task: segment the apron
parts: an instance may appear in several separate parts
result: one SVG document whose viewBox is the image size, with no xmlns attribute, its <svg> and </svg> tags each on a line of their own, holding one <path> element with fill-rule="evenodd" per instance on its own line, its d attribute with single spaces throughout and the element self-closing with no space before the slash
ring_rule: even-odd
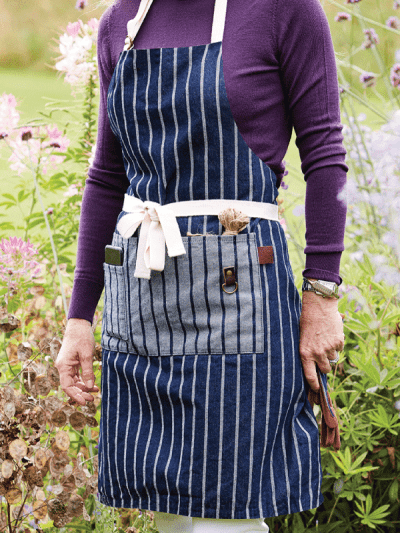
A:
<svg viewBox="0 0 400 533">
<path fill-rule="evenodd" d="M 99 446 L 98 500 L 111 507 L 136 508 L 203 518 L 248 519 L 285 515 L 318 507 L 323 502 L 319 428 L 307 395 L 308 388 L 299 353 L 299 324 L 301 301 L 290 263 L 285 233 L 278 219 L 276 175 L 245 143 L 231 114 L 222 68 L 222 42 L 227 0 L 216 0 L 211 43 L 189 47 L 135 50 L 131 45 L 152 0 L 142 0 L 138 15 L 127 24 L 129 37 L 119 58 L 108 89 L 107 109 L 111 128 L 120 141 L 129 184 L 111 243 L 124 249 L 123 265 L 104 264 L 105 294 L 101 336 L 102 356 L 102 395 Z M 211 201 L 222 200 L 245 206 L 251 220 L 237 235 L 223 235 L 224 228 L 218 216 L 206 210 Z M 161 226 L 180 238 L 167 241 L 168 254 L 164 254 Z M 227 266 L 234 270 L 236 283 L 222 287 Z M 181 203 L 187 207 L 179 216 L 171 216 L 170 207 Z M 150 241 L 159 239 L 158 258 L 148 247 Z M 165 258 L 163 268 L 149 270 L 148 265 Z M 260 215 L 260 203 L 268 210 L 269 215 Z M 141 232 L 152 233 L 152 238 L 140 239 Z"/>
</svg>

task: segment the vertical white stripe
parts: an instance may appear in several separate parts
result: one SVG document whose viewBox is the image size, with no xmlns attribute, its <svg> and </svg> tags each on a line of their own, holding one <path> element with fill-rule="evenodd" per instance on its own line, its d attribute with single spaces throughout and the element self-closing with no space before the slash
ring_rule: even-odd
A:
<svg viewBox="0 0 400 533">
<path fill-rule="evenodd" d="M 121 106 L 124 123 L 125 133 L 129 143 L 130 151 L 127 148 L 123 139 L 122 134 L 120 129 L 120 135 L 119 137 L 120 141 L 124 146 L 126 154 L 131 154 L 135 159 L 136 164 L 135 173 L 131 179 L 135 178 L 138 172 L 138 168 L 140 168 L 140 166 L 131 145 L 130 140 L 130 136 L 128 132 L 126 116 L 124 103 L 125 99 L 125 76 L 124 78 L 125 70 L 125 62 L 128 56 L 126 55 L 125 59 L 121 73 L 120 79 L 121 83 Z M 114 114 L 115 112 L 115 98 L 114 100 Z M 118 121 L 118 115 L 116 115 Z M 127 158 L 128 162 L 130 160 Z"/>
<path fill-rule="evenodd" d="M 188 141 L 190 157 L 190 166 L 191 170 L 189 180 L 189 192 L 190 200 L 194 200 L 193 191 L 194 165 L 193 150 L 191 124 L 191 112 L 190 107 L 189 86 L 189 82 L 192 69 L 192 59 L 193 47 L 189 47 L 188 52 L 189 52 L 188 65 L 188 72 L 185 89 L 186 93 L 186 105 L 188 120 Z M 188 221 L 189 225 L 188 230 L 191 232 L 191 218 L 190 216 Z"/>
<path fill-rule="evenodd" d="M 222 45 L 219 49 L 216 66 L 216 76 L 215 80 L 216 98 L 217 115 L 218 121 L 219 145 L 219 150 L 220 180 L 220 198 L 224 198 L 224 164 L 223 141 L 223 136 L 221 116 L 220 101 L 219 85 L 221 65 L 222 51 Z M 219 220 L 218 225 L 219 229 L 217 233 L 222 234 L 224 228 Z"/>
<path fill-rule="evenodd" d="M 292 435 L 293 440 L 295 447 L 298 467 L 299 469 L 299 498 L 298 500 L 300 511 L 303 511 L 302 498 L 302 466 L 299 448 L 297 436 L 295 428 L 294 423 L 295 418 L 293 417 L 291 421 Z M 296 413 L 297 407 L 303 392 L 303 385 L 298 395 L 294 405 L 294 413 Z"/>
<path fill-rule="evenodd" d="M 177 120 L 175 100 L 176 96 L 177 76 L 177 48 L 173 48 L 173 80 L 172 103 L 172 108 L 175 127 L 174 146 L 175 165 L 176 173 L 175 198 L 176 203 L 179 201 L 179 197 L 178 193 L 180 180 L 180 170 L 178 153 L 177 148 L 177 143 L 178 133 L 179 129 Z"/>
<path fill-rule="evenodd" d="M 116 368 L 116 363 L 119 358 L 120 353 L 118 352 L 114 360 L 114 368 L 115 374 L 117 381 L 117 402 L 116 413 L 115 436 L 114 442 L 115 450 L 115 467 L 118 485 L 119 487 L 120 493 L 122 496 L 122 488 L 120 482 L 118 468 L 118 456 L 117 452 L 118 448 L 118 426 L 119 422 L 120 404 L 120 381 L 117 369 Z M 123 497 L 122 502 L 123 504 Z"/>
<path fill-rule="evenodd" d="M 250 447 L 249 464 L 249 476 L 248 493 L 248 497 L 246 507 L 246 515 L 249 520 L 250 514 L 249 507 L 251 499 L 252 493 L 252 479 L 254 456 L 254 448 L 255 414 L 255 404 L 256 382 L 256 355 L 254 352 L 252 361 L 253 365 L 252 366 L 253 371 L 252 378 L 252 396 L 251 419 L 251 427 L 250 425 L 251 433 Z"/>
<path fill-rule="evenodd" d="M 197 371 L 197 367 L 198 353 L 195 356 L 194 364 L 192 388 L 191 405 L 193 406 L 192 423 L 191 451 L 190 456 L 189 479 L 189 502 L 188 515 L 191 516 L 192 500 L 192 479 L 193 465 L 194 449 L 195 429 L 196 415 L 195 392 L 196 377 Z"/>
<path fill-rule="evenodd" d="M 261 159 L 259 159 L 259 163 L 262 179 L 262 189 L 261 194 L 260 201 L 264 202 L 266 201 L 264 198 L 266 182 L 265 173 L 263 163 Z"/>
<path fill-rule="evenodd" d="M 137 95 L 137 69 L 133 69 L 134 75 L 134 86 L 133 109 L 133 115 L 135 127 L 137 145 L 138 151 L 142 160 L 148 168 L 150 175 L 150 180 L 152 176 L 152 173 L 146 161 L 143 156 L 142 151 L 140 147 L 141 143 L 139 131 L 139 126 L 136 109 L 137 109 L 137 105 L 136 101 Z M 136 196 L 140 198 L 139 192 L 139 188 L 141 181 L 145 178 L 145 174 L 142 169 L 141 164 L 140 167 L 143 175 L 138 181 L 136 185 Z M 135 61 L 136 59 L 136 51 L 135 49 Z"/>
<path fill-rule="evenodd" d="M 253 202 L 253 169 L 252 164 L 253 152 L 252 152 L 249 147 L 248 152 L 248 158 L 249 178 L 249 200 Z M 250 229 L 250 225 L 247 226 L 247 230 L 249 233 Z"/>
<path fill-rule="evenodd" d="M 170 356 L 170 373 L 167 390 L 168 398 L 170 403 L 171 409 L 171 419 L 172 423 L 171 434 L 172 438 L 170 448 L 170 450 L 167 463 L 164 471 L 166 480 L 168 498 L 167 509 L 168 514 L 170 512 L 169 508 L 170 504 L 169 496 L 170 498 L 171 493 L 168 482 L 168 478 L 167 476 L 169 464 L 171 459 L 174 441 L 174 409 L 173 404 L 170 393 L 170 387 L 173 375 L 173 370 L 174 356 Z"/>
<path fill-rule="evenodd" d="M 148 152 L 151 159 L 154 167 L 157 174 L 157 185 L 159 182 L 159 178 L 157 165 L 156 165 L 152 155 L 153 132 L 148 109 L 148 92 L 150 84 L 151 74 L 151 52 L 149 48 L 147 51 L 148 77 L 146 89 L 146 104 L 145 108 L 149 131 L 150 136 Z M 147 193 L 146 195 L 149 199 L 149 187 L 152 180 L 150 179 L 147 185 Z M 161 203 L 161 195 L 159 187 L 157 187 L 159 203 Z"/>
<path fill-rule="evenodd" d="M 206 389 L 205 407 L 204 411 L 205 415 L 204 425 L 205 429 L 204 433 L 203 456 L 203 469 L 202 492 L 202 516 L 205 516 L 206 485 L 207 463 L 207 455 L 208 433 L 208 419 L 209 397 L 209 385 L 210 373 L 211 355 L 208 359 Z"/>
<path fill-rule="evenodd" d="M 140 359 L 138 355 L 133 371 L 133 377 L 136 388 L 138 398 L 139 402 L 139 424 L 137 428 L 135 443 L 134 454 L 133 453 L 134 459 L 133 469 L 134 479 L 134 487 L 136 492 L 139 499 L 139 503 L 138 507 L 141 508 L 142 506 L 142 501 L 139 493 L 137 489 L 137 479 L 136 475 L 137 469 L 136 465 L 137 453 L 137 447 L 142 421 L 143 414 L 142 410 L 142 406 L 139 389 L 137 384 L 136 373 L 136 369 Z"/>
<path fill-rule="evenodd" d="M 146 463 L 147 456 L 148 450 L 150 443 L 153 430 L 153 411 L 147 388 L 147 383 L 146 383 L 148 371 L 149 371 L 151 358 L 148 356 L 148 363 L 144 374 L 143 383 L 147 401 L 151 417 L 150 424 L 150 428 L 147 437 L 145 452 L 143 460 L 143 474 L 144 484 L 148 497 L 149 502 L 149 506 L 151 506 L 150 501 L 151 499 L 150 494 L 147 488 Z"/>
<path fill-rule="evenodd" d="M 234 153 L 235 173 L 235 182 L 234 180 L 235 188 L 235 199 L 238 199 L 238 129 L 235 123 L 234 128 Z"/>
<path fill-rule="evenodd" d="M 164 191 L 166 190 L 167 184 L 165 172 L 164 155 L 164 148 L 166 136 L 165 127 L 162 111 L 162 65 L 163 51 L 164 50 L 160 49 L 160 63 L 159 67 L 158 88 L 158 108 L 160 120 L 162 128 L 162 139 L 160 151 L 160 155 L 162 171 L 162 180 L 164 187 Z"/>
<path fill-rule="evenodd" d="M 110 351 L 107 358 L 107 381 L 108 385 L 107 390 L 108 394 L 107 395 L 107 420 L 106 424 L 107 428 L 107 461 L 108 465 L 109 477 L 108 481 L 110 489 L 112 501 L 115 507 L 115 500 L 113 486 L 111 469 L 110 462 L 110 440 L 109 436 L 110 420 L 109 412 L 110 404 L 110 365 L 109 361 L 110 357 Z"/>
<path fill-rule="evenodd" d="M 309 482 L 309 491 L 310 501 L 312 504 L 313 500 L 313 493 L 311 484 L 312 476 L 312 462 L 313 456 L 312 458 L 311 440 L 309 435 L 300 422 L 298 418 L 297 417 L 296 421 L 305 434 L 307 438 L 309 451 L 309 472 L 308 476 Z"/>
<path fill-rule="evenodd" d="M 181 498 L 179 486 L 180 478 L 181 467 L 183 454 L 184 444 L 185 422 L 185 406 L 182 397 L 182 388 L 184 381 L 184 367 L 186 359 L 186 356 L 182 356 L 181 375 L 181 379 L 179 391 L 179 396 L 181 404 L 182 412 L 182 420 L 181 443 L 181 449 L 178 469 L 176 483 L 176 487 L 178 495 L 178 506 L 176 514 L 180 514 L 180 500 Z"/>
<path fill-rule="evenodd" d="M 208 51 L 209 45 L 207 45 L 204 50 L 202 59 L 201 64 L 200 89 L 201 110 L 202 118 L 203 131 L 204 141 L 204 173 L 205 195 L 205 199 L 208 199 L 208 138 L 207 133 L 205 112 L 204 103 L 204 71 L 205 59 Z M 207 216 L 205 214 L 203 224 L 203 232 L 201 233 L 206 233 L 207 223 Z"/>
<path fill-rule="evenodd" d="M 237 359 L 236 394 L 236 408 L 235 431 L 235 436 L 234 459 L 233 488 L 232 497 L 232 507 L 231 518 L 233 519 L 235 514 L 236 500 L 237 477 L 238 457 L 239 435 L 240 413 L 240 371 L 241 355 L 237 353 Z"/>
<path fill-rule="evenodd" d="M 128 419 L 125 436 L 124 449 L 124 472 L 126 483 L 126 487 L 129 493 L 131 499 L 130 506 L 133 507 L 133 503 L 132 494 L 129 487 L 129 483 L 127 471 L 127 446 L 129 430 L 131 422 L 131 384 L 128 380 L 125 369 L 129 358 L 129 356 L 127 356 L 123 367 L 123 371 L 126 382 L 128 392 L 129 396 L 128 407 Z"/>
<path fill-rule="evenodd" d="M 156 478 L 157 466 L 160 453 L 163 441 L 164 429 L 164 416 L 161 399 L 159 395 L 158 386 L 159 379 L 162 371 L 162 357 L 159 357 L 159 369 L 156 380 L 155 387 L 156 392 L 160 408 L 161 418 L 161 425 L 162 425 L 160 438 L 157 452 L 156 457 L 154 462 L 153 475 L 153 480 L 156 493 L 156 499 L 157 503 L 156 505 L 157 511 L 160 507 L 159 496 L 159 492 L 157 487 Z"/>
<path fill-rule="evenodd" d="M 282 378 L 281 379 L 281 391 L 279 408 L 278 419 L 275 433 L 271 450 L 270 470 L 272 490 L 274 510 L 277 515 L 278 513 L 275 486 L 273 465 L 274 461 L 273 458 L 273 454 L 278 431 L 280 430 L 279 426 L 282 413 L 282 409 L 285 375 L 285 363 L 284 344 L 283 333 L 282 310 L 279 283 L 278 260 L 274 261 L 276 283 L 277 287 L 278 305 L 280 328 L 281 354 L 280 354 Z M 267 220 L 270 231 L 270 236 L 273 248 L 274 257 L 278 258 L 270 220 Z"/>
<path fill-rule="evenodd" d="M 268 369 L 267 374 L 267 399 L 265 423 L 264 450 L 262 457 L 262 463 L 260 473 L 259 498 L 259 508 L 260 516 L 264 516 L 262 501 L 262 497 L 263 493 L 262 490 L 266 483 L 265 481 L 263 484 L 264 461 L 267 453 L 268 435 L 270 415 L 270 406 L 271 384 L 271 325 L 269 297 L 269 289 L 268 276 L 264 274 L 264 269 L 262 269 L 262 275 L 264 278 L 266 297 L 265 295 L 266 311 L 266 323 L 264 327 L 266 328 L 268 353 L 267 354 Z M 259 242 L 264 246 L 260 225 L 258 225 Z"/>
<path fill-rule="evenodd" d="M 225 380 L 225 362 L 226 356 L 224 353 L 222 356 L 221 387 L 220 388 L 220 416 L 219 439 L 219 445 L 218 468 L 217 495 L 217 499 L 216 518 L 219 518 L 220 508 L 221 483 L 222 467 L 223 438 L 224 420 L 224 402 Z"/>
<path fill-rule="evenodd" d="M 288 403 L 289 407 L 286 411 L 282 428 L 285 426 L 289 410 L 291 411 L 292 400 L 294 395 L 294 390 L 296 374 L 296 359 L 298 355 L 298 351 L 295 347 L 293 333 L 293 320 L 289 298 L 289 277 L 288 270 L 284 255 L 285 246 L 282 240 L 282 234 L 279 227 L 276 228 L 279 236 L 282 254 L 282 258 L 279 262 L 284 264 L 286 273 L 286 294 L 287 306 L 290 318 L 289 321 L 291 338 L 292 354 L 292 387 L 290 399 Z M 291 494 L 290 487 L 290 483 L 287 463 L 286 444 L 284 436 L 284 431 L 282 430 L 282 450 L 284 455 L 287 492 L 288 502 L 288 514 L 291 514 L 290 495 Z M 296 434 L 292 435 L 296 441 Z M 281 224 L 278 221 L 277 224 Z"/>
</svg>

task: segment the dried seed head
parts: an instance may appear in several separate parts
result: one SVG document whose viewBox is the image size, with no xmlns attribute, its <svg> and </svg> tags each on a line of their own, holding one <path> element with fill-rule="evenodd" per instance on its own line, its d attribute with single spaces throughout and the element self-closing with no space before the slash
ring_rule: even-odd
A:
<svg viewBox="0 0 400 533">
<path fill-rule="evenodd" d="M 51 418 L 52 423 L 56 426 L 58 427 L 62 427 L 66 424 L 67 420 L 67 416 L 64 411 L 60 409 L 60 410 L 54 412 Z"/>
<path fill-rule="evenodd" d="M 11 504 L 15 504 L 21 501 L 22 497 L 22 491 L 17 487 L 11 489 L 6 492 L 5 497 L 8 503 Z"/>
<path fill-rule="evenodd" d="M 2 476 L 6 479 L 10 478 L 12 475 L 14 471 L 14 463 L 10 460 L 6 460 L 2 463 L 1 467 L 1 470 Z"/>
<path fill-rule="evenodd" d="M 26 444 L 23 440 L 19 439 L 14 439 L 9 445 L 9 452 L 15 461 L 19 461 L 20 460 L 27 454 L 28 448 Z"/>
<path fill-rule="evenodd" d="M 39 500 L 36 500 L 33 504 L 33 514 L 36 519 L 39 520 L 45 519 L 47 514 L 47 503 L 43 501 Z"/>
<path fill-rule="evenodd" d="M 86 416 L 82 413 L 78 411 L 73 412 L 69 417 L 69 421 L 71 425 L 74 429 L 78 431 L 83 429 L 85 426 L 87 422 L 86 420 Z"/>
</svg>

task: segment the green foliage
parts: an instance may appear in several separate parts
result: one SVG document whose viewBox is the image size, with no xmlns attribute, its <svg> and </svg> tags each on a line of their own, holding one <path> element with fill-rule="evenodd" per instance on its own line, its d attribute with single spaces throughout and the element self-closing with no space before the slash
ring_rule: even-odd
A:
<svg viewBox="0 0 400 533">
<path fill-rule="evenodd" d="M 70 405 L 58 385 L 54 365 L 65 325 L 70 285 L 63 278 L 72 277 L 75 265 L 75 253 L 70 251 L 76 246 L 81 205 L 89 159 L 95 140 L 96 108 L 96 82 L 91 78 L 77 106 L 69 107 L 61 101 L 50 101 L 38 119 L 27 124 L 50 123 L 58 116 L 64 127 L 63 134 L 69 134 L 77 124 L 76 113 L 79 108 L 78 131 L 74 141 L 61 155 L 65 158 L 53 174 L 44 174 L 40 164 L 18 177 L 13 175 L 13 187 L 0 194 L 0 237 L 6 238 L 15 232 L 32 241 L 38 249 L 38 260 L 47 267 L 40 279 L 21 278 L 17 287 L 0 281 L 0 420 L 9 433 L 2 432 L 1 461 L 6 461 L 13 441 L 20 439 L 27 443 L 27 455 L 33 462 L 40 449 L 62 454 L 53 440 L 62 438 L 68 440 L 67 463 L 60 470 L 55 460 L 49 459 L 40 471 L 46 504 L 60 505 L 57 509 L 50 509 L 46 520 L 33 516 L 32 505 L 39 501 L 40 480 L 34 487 L 22 483 L 14 472 L 25 472 L 27 466 L 18 455 L 12 457 L 14 469 L 9 482 L 21 488 L 21 498 L 9 494 L 7 483 L 0 479 L 0 531 L 6 527 L 12 533 L 35 527 L 51 532 L 96 531 L 107 533 L 158 533 L 151 511 L 135 509 L 113 509 L 100 504 L 96 497 L 97 460 L 96 449 L 101 402 L 99 398 L 85 408 Z M 399 421 L 400 376 L 399 365 L 400 343 L 400 308 L 397 288 L 376 280 L 377 268 L 371 258 L 380 254 L 396 265 L 391 249 L 383 243 L 378 210 L 372 205 L 366 205 L 363 220 L 347 227 L 356 236 L 347 239 L 340 270 L 347 286 L 339 302 L 339 311 L 345 314 L 346 344 L 339 363 L 328 376 L 329 391 L 340 423 L 341 450 L 321 449 L 324 500 L 319 508 L 284 516 L 265 518 L 273 533 L 279 531 L 331 533 L 354 532 L 375 530 L 380 533 L 399 530 L 399 482 L 400 476 Z M 387 120 L 386 109 L 399 107 L 399 94 L 385 83 L 393 57 L 370 50 L 364 64 L 380 72 L 380 83 L 374 91 L 383 104 L 379 109 L 354 86 L 344 86 L 357 68 L 353 62 L 352 39 L 346 56 L 338 62 L 339 77 L 344 89 L 341 100 L 343 114 L 353 133 L 362 137 L 353 148 L 356 153 L 364 143 L 362 128 L 356 117 L 355 107 L 363 104 L 370 117 Z M 351 28 L 353 38 L 358 40 L 368 16 L 384 21 L 390 11 L 384 1 L 347 7 L 330 0 L 324 5 L 331 16 L 339 6 L 345 10 L 353 9 L 354 19 Z M 294 249 L 291 259 L 296 279 L 300 280 L 304 263 L 303 248 L 304 229 L 287 210 L 288 242 Z M 366 191 L 371 187 L 367 179 L 372 170 L 372 161 L 362 163 L 352 151 L 348 158 L 351 175 L 358 174 Z M 97 384 L 101 383 L 100 348 L 97 343 L 94 367 Z M 350 259 L 352 252 L 359 250 L 365 242 L 368 249 L 361 260 Z M 84 428 L 71 421 L 77 412 L 84 415 Z M 72 495 L 83 505 L 75 514 L 71 505 Z M 286 205 L 291 203 L 291 189 L 281 194 Z M 72 470 L 77 485 L 71 490 L 67 480 Z M 68 417 L 67 422 L 56 425 L 64 410 Z M 94 321 L 94 330 L 102 310 L 100 305 Z M 314 406 L 317 421 L 321 420 L 320 408 Z M 12 218 L 9 213 L 16 209 L 21 216 Z M 22 399 L 27 402 L 24 410 L 18 407 Z M 357 286 L 356 296 L 346 289 Z M 30 416 L 37 421 L 39 430 L 30 422 Z M 347 47 L 344 30 L 339 36 Z M 99 343 L 100 328 L 96 328 L 95 337 Z M 52 382 L 48 392 L 45 378 Z"/>
</svg>

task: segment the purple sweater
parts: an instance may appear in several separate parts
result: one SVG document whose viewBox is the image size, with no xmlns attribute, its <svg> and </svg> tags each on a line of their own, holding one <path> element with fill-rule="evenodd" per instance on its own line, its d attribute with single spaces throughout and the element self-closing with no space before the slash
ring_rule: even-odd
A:
<svg viewBox="0 0 400 533">
<path fill-rule="evenodd" d="M 339 90 L 333 45 L 327 18 L 318 0 L 228 0 L 222 51 L 225 84 L 232 113 L 242 136 L 248 145 L 277 175 L 277 187 L 281 182 L 285 169 L 283 161 L 294 128 L 306 186 L 305 205 L 306 239 L 304 276 L 342 283 L 339 273 L 341 254 L 344 249 L 346 207 L 336 197 L 345 184 L 348 168 L 346 164 L 339 104 Z M 118 0 L 101 16 L 98 37 L 98 64 L 100 79 L 100 100 L 97 143 L 94 161 L 89 170 L 83 196 L 78 240 L 77 261 L 68 318 L 82 318 L 91 322 L 104 286 L 103 262 L 105 245 L 110 244 L 118 215 L 122 208 L 124 196 L 129 183 L 125 172 L 120 144 L 110 128 L 106 107 L 107 90 L 127 33 L 127 22 L 135 16 L 141 0 Z M 152 5 L 135 39 L 135 49 L 195 46 L 210 42 L 215 0 L 155 0 Z"/>
</svg>

